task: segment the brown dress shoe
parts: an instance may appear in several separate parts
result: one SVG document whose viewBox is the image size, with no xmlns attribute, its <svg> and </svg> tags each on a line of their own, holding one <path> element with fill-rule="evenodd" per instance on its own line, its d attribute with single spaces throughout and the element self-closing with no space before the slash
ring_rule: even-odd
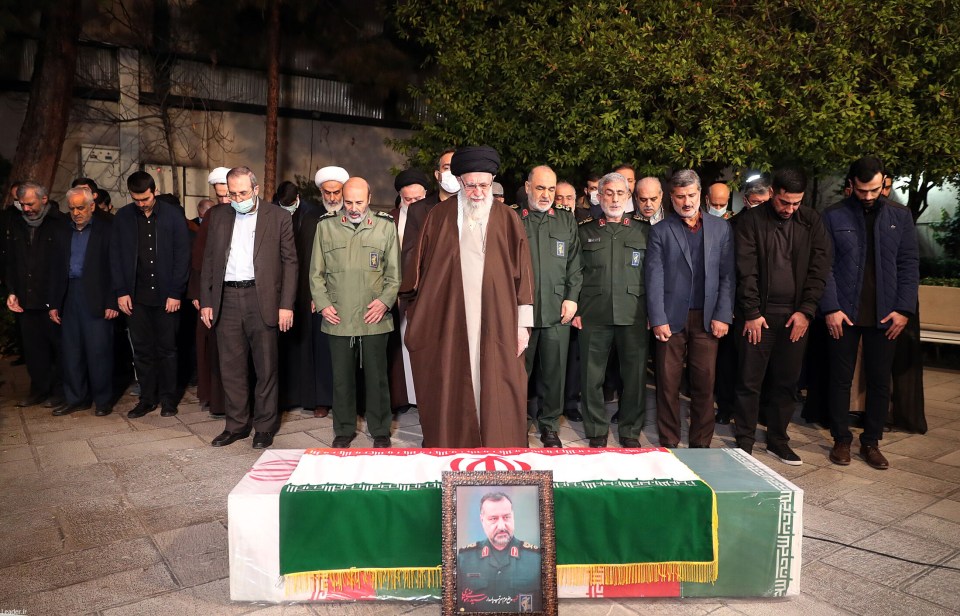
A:
<svg viewBox="0 0 960 616">
<path fill-rule="evenodd" d="M 878 445 L 861 445 L 860 454 L 867 463 L 867 464 L 876 469 L 881 470 L 885 470 L 889 468 L 889 463 L 879 450 Z"/>
<path fill-rule="evenodd" d="M 324 418 L 328 416 L 330 412 L 330 407 L 324 406 L 319 406 L 314 409 L 313 414 L 314 418 Z"/>
<path fill-rule="evenodd" d="M 849 442 L 842 442 L 836 441 L 833 448 L 830 453 L 829 458 L 832 463 L 845 466 L 850 464 L 851 460 L 851 456 L 850 452 L 851 446 Z"/>
</svg>

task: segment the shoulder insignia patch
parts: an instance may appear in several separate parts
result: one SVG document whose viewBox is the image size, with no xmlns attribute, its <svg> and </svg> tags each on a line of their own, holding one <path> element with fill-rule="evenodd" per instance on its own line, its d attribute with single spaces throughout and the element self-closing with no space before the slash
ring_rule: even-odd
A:
<svg viewBox="0 0 960 616">
<path fill-rule="evenodd" d="M 578 225 L 583 225 L 587 223 L 592 222 L 594 219 L 591 217 L 587 217 L 579 222 Z"/>
<path fill-rule="evenodd" d="M 393 221 L 394 217 L 388 213 L 380 211 L 377 211 L 375 215 L 379 217 L 387 219 Z"/>
<path fill-rule="evenodd" d="M 320 220 L 336 217 L 339 213 L 339 211 L 328 211 L 319 217 Z"/>
<path fill-rule="evenodd" d="M 558 210 L 569 212 L 573 212 L 573 209 L 567 206 L 561 205 L 555 205 L 554 208 Z"/>
<path fill-rule="evenodd" d="M 463 550 L 473 549 L 477 548 L 478 544 L 479 543 L 475 542 L 461 548 Z"/>
<path fill-rule="evenodd" d="M 523 542 L 522 545 L 523 548 L 528 550 L 535 551 L 539 551 L 539 546 L 525 542 Z"/>
<path fill-rule="evenodd" d="M 519 205 L 517 204 L 513 204 L 508 206 L 509 207 L 512 209 L 517 210 L 519 210 Z"/>
</svg>

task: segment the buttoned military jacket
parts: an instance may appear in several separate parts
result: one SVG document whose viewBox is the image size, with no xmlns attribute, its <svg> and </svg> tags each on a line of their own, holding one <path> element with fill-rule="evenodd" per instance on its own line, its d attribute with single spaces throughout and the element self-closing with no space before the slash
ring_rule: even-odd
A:
<svg viewBox="0 0 960 616">
<path fill-rule="evenodd" d="M 542 601 L 540 586 L 542 559 L 539 547 L 513 537 L 504 551 L 496 551 L 488 539 L 459 549 L 457 567 L 458 607 L 465 607 L 467 611 L 496 612 L 516 612 L 522 595 L 527 597 L 532 611 L 538 611 Z"/>
<path fill-rule="evenodd" d="M 561 206 L 553 206 L 544 213 L 514 205 L 510 207 L 519 215 L 527 235 L 535 281 L 534 309 L 534 327 L 547 327 L 560 325 L 561 305 L 564 300 L 578 302 L 583 279 L 578 228 L 573 212 L 568 208 Z"/>
<path fill-rule="evenodd" d="M 579 230 L 583 268 L 583 282 L 578 310 L 584 325 L 632 325 L 646 322 L 644 262 L 650 225 L 638 214 L 624 216 L 620 223 L 608 222 L 604 216 L 598 219 L 588 218 L 580 223 Z"/>
<path fill-rule="evenodd" d="M 368 305 L 376 298 L 389 308 L 395 304 L 400 285 L 400 248 L 398 244 L 396 227 L 390 215 L 369 210 L 356 228 L 343 211 L 331 212 L 321 217 L 317 225 L 310 267 L 310 287 L 316 311 L 320 312 L 328 306 L 334 306 L 340 319 L 337 325 L 323 319 L 322 331 L 330 335 L 347 336 L 360 336 L 387 333 L 393 330 L 393 319 L 387 315 L 377 323 L 365 324 L 364 318 Z"/>
</svg>

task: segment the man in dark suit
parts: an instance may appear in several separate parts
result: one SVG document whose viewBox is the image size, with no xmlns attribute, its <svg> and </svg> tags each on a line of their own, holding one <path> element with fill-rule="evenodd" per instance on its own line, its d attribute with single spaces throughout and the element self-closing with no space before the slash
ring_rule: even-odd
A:
<svg viewBox="0 0 960 616">
<path fill-rule="evenodd" d="M 146 172 L 138 171 L 128 176 L 127 183 L 133 202 L 120 209 L 115 217 L 111 235 L 111 254 L 112 278 L 119 308 L 127 317 L 129 331 L 134 353 L 134 361 L 140 386 L 140 401 L 128 414 L 128 418 L 139 418 L 161 406 L 161 416 L 168 417 L 177 415 L 177 332 L 181 299 L 185 292 L 189 270 L 190 249 L 187 225 L 182 208 L 157 198 L 155 179 Z"/>
<path fill-rule="evenodd" d="M 409 261 L 414 253 L 427 217 L 430 211 L 440 203 L 459 192 L 460 186 L 456 178 L 450 170 L 451 163 L 455 149 L 450 148 L 443 151 L 438 158 L 434 174 L 439 189 L 437 193 L 428 194 L 422 199 L 410 205 L 404 228 L 401 250 L 401 270 L 409 269 Z"/>
<path fill-rule="evenodd" d="M 291 217 L 279 208 L 261 202 L 256 176 L 248 167 L 236 167 L 227 174 L 227 184 L 232 208 L 215 208 L 209 212 L 209 232 L 204 254 L 200 298 L 202 322 L 208 327 L 216 327 L 221 373 L 226 399 L 226 429 L 211 442 L 214 447 L 225 446 L 250 435 L 251 427 L 256 431 L 252 447 L 259 449 L 269 447 L 278 426 L 278 331 L 285 332 L 292 328 L 297 287 L 297 258 Z M 247 408 L 249 394 L 248 365 L 251 353 L 257 378 L 252 418 Z"/>
<path fill-rule="evenodd" d="M 727 334 L 733 315 L 735 276 L 732 232 L 726 221 L 713 216 L 703 216 L 700 207 L 700 178 L 693 170 L 680 170 L 670 180 L 670 197 L 677 216 L 669 216 L 652 228 L 645 263 L 648 313 L 656 343 L 657 418 L 661 446 L 676 447 L 681 439 L 679 388 L 685 354 L 690 373 L 690 447 L 709 447 L 714 428 L 714 381 L 719 338 Z"/>
<path fill-rule="evenodd" d="M 104 217 L 94 215 L 97 209 L 93 195 L 86 187 L 76 187 L 67 191 L 66 198 L 72 223 L 63 227 L 57 239 L 48 288 L 49 318 L 61 327 L 64 389 L 66 405 L 53 411 L 53 415 L 60 416 L 87 409 L 95 403 L 97 417 L 112 413 L 113 403 L 112 373 L 113 365 L 113 321 L 118 315 L 117 299 L 113 291 L 110 276 L 110 239 L 112 216 Z"/>
<path fill-rule="evenodd" d="M 50 321 L 47 312 L 45 281 L 48 275 L 55 241 L 65 223 L 59 211 L 48 199 L 47 188 L 34 182 L 26 181 L 19 184 L 16 195 L 22 210 L 9 210 L 6 232 L 4 240 L 6 303 L 8 309 L 19 315 L 18 324 L 22 336 L 23 352 L 31 382 L 29 396 L 16 405 L 22 407 L 37 405 L 49 399 L 48 406 L 58 406 L 62 401 L 62 389 L 59 373 L 60 363 L 59 328 Z"/>
</svg>

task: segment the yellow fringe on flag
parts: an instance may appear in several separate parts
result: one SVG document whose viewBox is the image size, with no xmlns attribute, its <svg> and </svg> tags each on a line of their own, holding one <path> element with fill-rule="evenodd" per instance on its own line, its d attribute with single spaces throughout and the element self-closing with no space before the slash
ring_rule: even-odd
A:
<svg viewBox="0 0 960 616">
<path fill-rule="evenodd" d="M 441 566 L 431 568 L 393 568 L 371 569 L 348 569 L 291 573 L 284 576 L 284 586 L 286 595 L 313 593 L 321 589 L 341 590 L 345 588 L 355 589 L 367 586 L 379 589 L 395 589 L 399 588 L 414 589 L 441 588 Z"/>
</svg>

